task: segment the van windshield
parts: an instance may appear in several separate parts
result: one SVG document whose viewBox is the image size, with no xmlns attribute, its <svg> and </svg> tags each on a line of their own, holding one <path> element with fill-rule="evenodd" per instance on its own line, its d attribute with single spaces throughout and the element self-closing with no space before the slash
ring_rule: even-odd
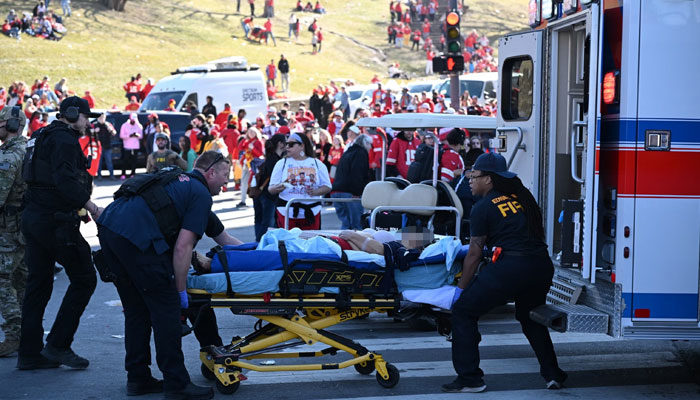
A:
<svg viewBox="0 0 700 400">
<path fill-rule="evenodd" d="M 152 110 L 157 111 L 161 111 L 167 109 L 170 98 L 171 99 L 175 100 L 175 105 L 179 104 L 181 100 L 185 93 L 184 91 L 174 91 L 172 92 L 161 92 L 155 93 L 151 92 L 146 98 L 141 106 L 140 111 Z"/>
<path fill-rule="evenodd" d="M 460 94 L 464 94 L 468 90 L 470 97 L 476 96 L 477 98 L 481 98 L 482 91 L 484 86 L 484 81 L 464 80 L 460 80 Z M 446 99 L 450 97 L 450 81 L 449 79 L 440 87 L 439 93 L 445 95 Z"/>
<path fill-rule="evenodd" d="M 433 85 L 434 84 L 418 84 L 411 86 L 409 90 L 410 93 L 419 93 L 423 92 L 430 93 L 432 89 Z"/>
<path fill-rule="evenodd" d="M 360 98 L 363 92 L 362 90 L 352 90 L 348 91 L 349 96 L 349 100 L 356 100 Z"/>
</svg>

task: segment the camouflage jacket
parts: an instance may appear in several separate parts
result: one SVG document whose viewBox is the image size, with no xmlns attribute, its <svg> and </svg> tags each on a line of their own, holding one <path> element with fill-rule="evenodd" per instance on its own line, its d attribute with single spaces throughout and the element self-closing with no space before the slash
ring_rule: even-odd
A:
<svg viewBox="0 0 700 400">
<path fill-rule="evenodd" d="M 17 214 L 23 203 L 23 199 L 27 186 L 22 177 L 22 164 L 25 156 L 27 140 L 24 136 L 18 136 L 8 140 L 0 146 L 0 210 L 2 210 L 2 214 Z"/>
</svg>

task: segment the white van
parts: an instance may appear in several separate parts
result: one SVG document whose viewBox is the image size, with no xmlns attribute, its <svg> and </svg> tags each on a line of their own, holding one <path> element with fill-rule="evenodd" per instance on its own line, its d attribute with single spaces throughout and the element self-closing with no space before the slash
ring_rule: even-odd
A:
<svg viewBox="0 0 700 400">
<path fill-rule="evenodd" d="M 139 111 L 161 111 L 167 108 L 171 98 L 176 101 L 176 110 L 183 112 L 186 102 L 193 102 L 200 111 L 206 103 L 206 96 L 212 96 L 218 112 L 224 109 L 224 103 L 230 103 L 234 113 L 241 109 L 245 109 L 249 119 L 253 120 L 259 114 L 266 114 L 268 103 L 268 99 L 264 76 L 258 65 L 249 65 L 244 57 L 227 57 L 201 65 L 179 68 L 169 76 L 159 80 L 144 101 Z"/>
<path fill-rule="evenodd" d="M 486 100 L 492 99 L 496 99 L 498 86 L 498 72 L 484 72 L 482 73 L 473 73 L 461 75 L 459 78 L 460 84 L 460 94 L 468 91 L 471 97 L 476 96 L 478 99 L 478 104 L 483 106 Z M 450 103 L 450 79 L 447 79 L 437 92 L 444 95 L 446 103 Z"/>
</svg>

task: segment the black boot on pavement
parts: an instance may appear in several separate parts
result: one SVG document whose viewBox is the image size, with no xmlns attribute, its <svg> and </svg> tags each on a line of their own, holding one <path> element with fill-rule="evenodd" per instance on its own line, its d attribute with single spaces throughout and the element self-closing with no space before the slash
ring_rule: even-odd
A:
<svg viewBox="0 0 700 400">
<path fill-rule="evenodd" d="M 183 389 L 176 391 L 166 391 L 164 394 L 164 398 L 170 400 L 205 400 L 210 399 L 214 397 L 214 390 L 210 387 L 199 386 L 189 382 Z"/>
<path fill-rule="evenodd" d="M 148 381 L 144 382 L 127 382 L 127 396 L 138 396 L 155 393 L 163 393 L 163 380 L 159 380 L 152 377 Z"/>
<path fill-rule="evenodd" d="M 74 369 L 86 369 L 89 365 L 89 360 L 79 356 L 70 349 L 59 349 L 47 344 L 41 352 L 41 355 L 52 361 L 65 365 Z"/>
</svg>

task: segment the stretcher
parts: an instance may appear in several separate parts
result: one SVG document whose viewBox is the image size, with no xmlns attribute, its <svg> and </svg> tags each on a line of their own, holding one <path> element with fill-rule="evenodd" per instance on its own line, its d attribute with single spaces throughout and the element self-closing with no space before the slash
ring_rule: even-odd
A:
<svg viewBox="0 0 700 400">
<path fill-rule="evenodd" d="M 217 390 L 225 394 L 233 394 L 246 378 L 242 370 L 265 372 L 279 371 L 334 370 L 353 366 L 361 375 L 375 373 L 378 384 L 386 388 L 394 387 L 400 380 L 399 370 L 378 354 L 350 339 L 325 329 L 340 323 L 363 317 L 372 312 L 392 313 L 399 309 L 401 297 L 399 287 L 417 287 L 422 284 L 437 285 L 454 278 L 458 262 L 448 268 L 444 257 L 434 257 L 416 262 L 415 268 L 401 271 L 373 263 L 360 263 L 349 261 L 344 252 L 342 257 L 325 254 L 300 254 L 288 252 L 282 240 L 278 252 L 267 252 L 260 250 L 246 250 L 244 246 L 219 248 L 208 254 L 223 267 L 223 273 L 188 276 L 188 291 L 192 298 L 191 304 L 201 307 L 228 308 L 236 315 L 250 315 L 258 318 L 253 332 L 244 337 L 234 337 L 229 344 L 221 346 L 208 346 L 200 350 L 201 372 L 205 378 L 216 381 Z M 283 359 L 334 356 L 341 352 L 347 353 L 351 358 L 338 363 L 263 365 L 249 362 L 260 359 Z M 312 345 L 317 343 L 326 344 L 327 348 L 308 352 L 286 352 L 282 351 L 301 345 Z M 280 261 L 276 269 L 268 260 L 275 257 Z M 417 275 L 434 275 L 438 278 L 424 279 Z"/>
</svg>

